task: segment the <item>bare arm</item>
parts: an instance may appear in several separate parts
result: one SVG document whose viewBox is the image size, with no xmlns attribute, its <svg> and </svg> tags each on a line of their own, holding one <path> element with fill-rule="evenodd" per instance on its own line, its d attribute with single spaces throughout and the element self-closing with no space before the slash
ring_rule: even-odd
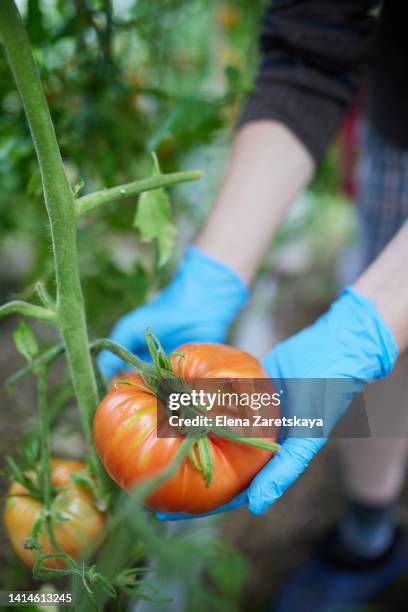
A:
<svg viewBox="0 0 408 612">
<path fill-rule="evenodd" d="M 249 122 L 237 132 L 232 150 L 229 168 L 207 223 L 197 239 L 197 245 L 218 260 L 222 261 L 235 269 L 245 282 L 250 282 L 273 236 L 294 199 L 310 180 L 314 170 L 314 163 L 311 155 L 293 133 L 282 124 L 269 120 Z"/>
<path fill-rule="evenodd" d="M 311 178 L 316 163 L 320 160 L 341 123 L 351 103 L 370 54 L 372 33 L 376 24 L 370 13 L 375 0 L 361 0 L 351 3 L 344 3 L 333 0 L 306 0 L 292 4 L 283 0 L 274 0 L 268 3 L 260 31 L 260 64 L 254 91 L 248 100 L 241 119 L 243 126 L 236 134 L 229 169 L 211 215 L 197 242 L 202 249 L 235 269 L 246 282 L 250 281 L 266 249 L 293 199 Z"/>
<path fill-rule="evenodd" d="M 377 258 L 367 269 L 354 284 L 355 289 L 370 299 L 376 306 L 393 333 L 400 352 L 408 347 L 408 220 L 401 229 Z"/>
<path fill-rule="evenodd" d="M 197 239 L 197 245 L 211 255 L 235 269 L 246 282 L 250 282 L 262 257 L 294 198 L 310 179 L 314 170 L 314 162 L 307 150 L 293 134 L 283 125 L 273 121 L 266 120 L 248 123 L 236 135 L 228 171 L 208 221 Z M 408 221 L 376 260 L 361 276 L 355 284 L 355 289 L 373 301 L 392 331 L 400 350 L 408 348 Z"/>
</svg>

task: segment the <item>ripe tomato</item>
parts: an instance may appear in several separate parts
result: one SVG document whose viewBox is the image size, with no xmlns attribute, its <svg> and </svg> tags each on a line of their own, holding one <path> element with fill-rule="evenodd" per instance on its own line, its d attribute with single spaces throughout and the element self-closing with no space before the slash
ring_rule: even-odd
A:
<svg viewBox="0 0 408 612">
<path fill-rule="evenodd" d="M 116 383 L 99 405 L 94 420 L 94 441 L 100 457 L 111 477 L 125 490 L 130 490 L 144 480 L 162 471 L 170 464 L 183 441 L 182 437 L 157 437 L 157 397 L 146 388 L 141 377 L 136 374 L 126 374 L 121 377 L 134 384 Z M 189 457 L 185 458 L 177 473 L 155 489 L 147 498 L 148 505 L 155 510 L 169 512 L 184 512 L 196 514 L 207 512 L 229 501 L 246 488 L 254 476 L 272 456 L 272 452 L 232 440 L 221 438 L 211 432 L 208 436 L 213 464 L 213 475 L 211 484 L 207 486 L 200 471 L 195 467 Z M 223 345 L 206 343 L 200 344 L 189 343 L 177 349 L 178 354 L 183 353 L 182 372 L 185 381 L 208 378 L 269 378 L 260 363 L 254 357 L 243 351 Z M 170 361 L 174 372 L 179 375 L 180 358 L 173 354 Z M 276 438 L 267 438 L 272 442 Z"/>
<path fill-rule="evenodd" d="M 85 468 L 85 464 L 79 461 L 57 458 L 52 458 L 51 463 L 51 473 L 52 485 L 61 488 L 52 501 L 52 510 L 61 514 L 67 520 L 61 521 L 54 519 L 53 524 L 54 534 L 63 551 L 77 560 L 84 555 L 89 555 L 99 547 L 103 540 L 103 532 L 106 520 L 104 514 L 95 507 L 92 494 L 90 490 L 76 484 L 70 479 L 70 475 Z M 4 520 L 7 534 L 16 553 L 27 566 L 32 567 L 36 559 L 36 551 L 24 549 L 24 542 L 31 537 L 32 528 L 44 510 L 43 503 L 29 494 L 26 488 L 17 482 L 13 482 L 9 489 L 5 507 Z M 56 552 L 50 541 L 43 523 L 38 539 L 43 554 Z M 43 565 L 54 568 L 64 567 L 63 559 L 51 558 Z"/>
</svg>

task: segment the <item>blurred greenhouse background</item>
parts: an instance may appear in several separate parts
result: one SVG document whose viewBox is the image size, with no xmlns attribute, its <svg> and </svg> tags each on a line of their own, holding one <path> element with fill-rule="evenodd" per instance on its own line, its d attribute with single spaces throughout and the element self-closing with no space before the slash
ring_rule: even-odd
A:
<svg viewBox="0 0 408 612">
<path fill-rule="evenodd" d="M 150 2 L 146 1 L 90 2 L 79 0 L 67 2 L 29 0 L 18 4 L 26 10 L 28 31 L 40 69 L 66 166 L 72 185 L 84 182 L 83 193 L 145 176 L 151 165 L 149 151 L 156 150 L 163 170 L 167 172 L 195 167 L 201 167 L 206 174 L 203 180 L 174 189 L 172 195 L 177 235 L 177 255 L 205 218 L 223 173 L 231 133 L 241 102 L 251 86 L 257 63 L 256 32 L 264 1 L 211 2 L 203 0 Z M 34 151 L 11 75 L 2 56 L 0 67 L 1 116 L 0 121 L 0 167 L 2 186 L 0 195 L 2 279 L 3 299 L 10 293 L 29 298 L 35 281 L 41 279 L 51 283 L 51 252 L 42 237 L 45 231 L 45 214 Z M 82 251 L 82 266 L 87 301 L 95 334 L 105 330 L 121 313 L 145 300 L 155 262 L 155 250 L 141 244 L 132 226 L 136 201 L 113 207 L 108 214 L 95 214 L 81 226 L 80 242 L 93 246 Z M 319 259 L 319 240 L 332 245 L 333 255 L 350 236 L 350 210 L 338 196 L 336 164 L 334 153 L 324 167 L 315 188 L 301 204 L 288 227 L 277 241 L 271 262 L 279 267 L 279 251 L 300 234 L 308 256 L 291 252 L 291 264 L 282 273 L 298 273 L 301 260 L 309 266 L 314 258 Z M 327 227 L 326 214 L 333 236 L 322 235 L 319 226 Z M 101 299 L 106 307 L 99 308 Z"/>
<path fill-rule="evenodd" d="M 162 170 L 169 172 L 202 167 L 205 178 L 170 190 L 176 232 L 175 251 L 166 266 L 158 268 L 157 245 L 142 243 L 134 224 L 136 201 L 132 199 L 83 219 L 79 234 L 82 277 L 92 336 L 106 336 L 118 317 L 143 302 L 168 279 L 181 252 L 206 217 L 223 174 L 232 133 L 242 101 L 251 88 L 257 64 L 257 30 L 265 0 L 24 0 L 17 2 L 23 12 L 71 183 L 86 192 L 147 176 L 151 166 L 150 151 L 156 150 Z M 296 203 L 284 228 L 271 246 L 257 278 L 251 303 L 233 328 L 231 342 L 261 356 L 278 340 L 312 321 L 331 302 L 343 280 L 351 276 L 358 253 L 353 245 L 358 231 L 354 205 L 341 187 L 345 184 L 343 157 L 335 144 L 322 165 L 312 186 Z M 318 457 L 312 481 L 307 473 L 263 519 L 257 521 L 242 510 L 226 516 L 212 538 L 224 537 L 236 547 L 236 572 L 232 578 L 225 569 L 219 569 L 219 578 L 233 592 L 244 589 L 238 609 L 261 611 L 286 574 L 303 558 L 315 536 L 333 520 L 340 508 L 338 485 L 331 471 L 334 460 L 330 446 Z M 41 279 L 53 290 L 51 253 L 39 176 L 33 145 L 3 52 L 0 56 L 0 302 L 13 298 L 34 299 L 34 284 Z M 35 399 L 30 380 L 18 387 L 12 399 L 3 390 L 1 415 L 2 455 L 10 451 L 21 432 L 29 432 L 33 420 L 29 409 Z M 77 421 L 69 409 L 71 392 L 56 374 L 52 395 L 56 432 L 55 451 L 80 457 L 82 450 Z M 0 320 L 0 378 L 2 382 L 23 364 L 13 348 L 11 336 L 17 320 Z M 2 536 L 0 562 L 3 585 L 17 584 L 25 570 L 15 561 Z M 35 326 L 44 346 L 53 341 L 52 331 Z"/>
</svg>

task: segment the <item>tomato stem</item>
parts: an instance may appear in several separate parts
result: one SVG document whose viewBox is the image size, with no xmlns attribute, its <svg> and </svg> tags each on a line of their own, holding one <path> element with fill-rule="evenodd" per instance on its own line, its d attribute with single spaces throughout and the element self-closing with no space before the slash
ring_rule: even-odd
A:
<svg viewBox="0 0 408 612">
<path fill-rule="evenodd" d="M 151 332 L 146 332 L 146 339 L 148 347 L 151 352 L 153 363 L 148 363 L 133 354 L 125 348 L 112 340 L 106 339 L 99 339 L 94 341 L 91 346 L 93 351 L 108 350 L 117 356 L 129 365 L 135 368 L 137 372 L 141 375 L 148 388 L 156 395 L 166 402 L 170 391 L 182 392 L 187 390 L 184 382 L 176 375 L 172 371 L 170 362 L 163 349 L 158 341 Z"/>
<path fill-rule="evenodd" d="M 44 283 L 40 281 L 35 284 L 35 290 L 44 307 L 54 312 L 56 308 L 55 300 L 50 296 L 46 288 Z"/>
<path fill-rule="evenodd" d="M 49 435 L 49 419 L 47 401 L 47 368 L 43 365 L 38 372 L 38 401 L 40 416 L 40 428 L 41 450 L 41 473 L 44 507 L 46 511 L 50 512 L 51 500 L 51 481 L 50 458 Z"/>
<path fill-rule="evenodd" d="M 41 474 L 43 497 L 43 519 L 50 541 L 58 552 L 65 555 L 55 537 L 52 522 L 52 513 L 51 509 L 52 495 L 51 458 L 50 454 L 49 431 L 49 417 L 47 399 L 47 377 L 48 371 L 46 367 L 42 366 L 38 372 L 38 401 L 40 413 L 40 427 L 41 449 Z"/>
<path fill-rule="evenodd" d="M 19 302 L 7 306 L 16 311 L 57 323 L 65 344 L 68 364 L 79 408 L 84 435 L 88 444 L 90 464 L 97 478 L 98 486 L 101 497 L 106 494 L 104 471 L 94 447 L 92 433 L 92 418 L 98 402 L 98 392 L 90 352 L 82 290 L 80 281 L 76 238 L 77 226 L 76 207 L 73 194 L 67 179 L 49 110 L 26 32 L 19 13 L 13 0 L 1 0 L 0 5 L 0 31 L 8 59 L 23 105 L 35 147 L 41 175 L 47 212 L 49 220 L 54 260 L 57 291 L 55 312 L 48 309 Z"/>
<path fill-rule="evenodd" d="M 14 313 L 19 313 L 29 317 L 32 317 L 50 323 L 57 323 L 56 311 L 22 301 L 16 300 L 7 303 L 0 306 L 0 317 Z"/>
<path fill-rule="evenodd" d="M 65 349 L 64 343 L 58 343 L 35 358 L 23 368 L 16 372 L 6 380 L 6 389 L 11 390 L 15 383 L 27 375 L 37 370 L 40 366 L 45 365 L 49 366 L 60 356 L 64 353 Z"/>
<path fill-rule="evenodd" d="M 213 433 L 219 437 L 236 441 L 236 442 L 259 448 L 273 452 L 278 452 L 280 448 L 280 444 L 271 441 L 266 439 L 249 437 L 237 435 L 233 430 L 221 427 L 215 426 L 212 430 Z"/>
<path fill-rule="evenodd" d="M 131 196 L 147 191 L 176 184 L 181 182 L 194 181 L 200 179 L 203 175 L 202 170 L 192 170 L 188 171 L 156 175 L 151 177 L 106 189 L 101 190 L 81 197 L 76 200 L 76 214 L 78 218 L 100 207 Z"/>
<path fill-rule="evenodd" d="M 38 371 L 38 402 L 40 414 L 41 461 L 41 470 L 40 472 L 41 478 L 43 509 L 43 522 L 50 541 L 54 548 L 58 556 L 62 556 L 69 561 L 69 556 L 63 551 L 54 534 L 52 518 L 52 486 L 51 463 L 49 433 L 49 414 L 47 400 L 47 380 L 48 370 L 46 366 L 41 366 Z M 40 556 L 38 561 L 44 561 L 44 556 L 39 549 Z"/>
</svg>

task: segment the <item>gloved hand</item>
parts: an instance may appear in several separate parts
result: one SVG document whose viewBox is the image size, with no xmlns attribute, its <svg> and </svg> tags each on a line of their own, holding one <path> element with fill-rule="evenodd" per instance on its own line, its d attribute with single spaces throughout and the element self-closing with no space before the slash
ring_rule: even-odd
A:
<svg viewBox="0 0 408 612">
<path fill-rule="evenodd" d="M 169 353 L 185 342 L 195 341 L 206 342 L 223 342 L 230 324 L 247 301 L 248 289 L 236 273 L 229 267 L 211 257 L 197 247 L 191 246 L 178 266 L 172 282 L 165 288 L 150 302 L 127 314 L 116 323 L 109 338 L 117 342 L 144 360 L 149 358 L 144 336 L 147 328 L 151 328 L 160 341 L 166 352 Z M 115 375 L 118 371 L 126 369 L 126 364 L 109 351 L 102 351 L 98 363 L 104 376 L 108 379 Z"/>
<path fill-rule="evenodd" d="M 263 361 L 264 368 L 273 379 L 278 389 L 291 379 L 341 379 L 330 399 L 328 418 L 329 426 L 333 426 L 347 408 L 354 394 L 362 390 L 365 382 L 385 377 L 392 370 L 398 351 L 391 332 L 373 304 L 352 288 L 348 288 L 323 316 L 312 325 L 277 346 Z M 227 505 L 217 509 L 211 514 L 230 509 L 245 503 L 253 514 L 258 515 L 262 513 L 287 490 L 307 467 L 310 461 L 326 442 L 327 437 L 311 438 L 288 437 L 283 442 L 280 450 L 262 470 L 255 476 L 248 489 Z M 303 387 L 302 406 L 288 406 L 291 413 L 301 415 L 307 403 L 311 404 L 317 398 L 305 396 Z M 173 520 L 196 517 L 190 515 L 161 513 L 157 516 L 163 520 Z M 307 387 L 313 395 L 313 385 Z"/>
</svg>

